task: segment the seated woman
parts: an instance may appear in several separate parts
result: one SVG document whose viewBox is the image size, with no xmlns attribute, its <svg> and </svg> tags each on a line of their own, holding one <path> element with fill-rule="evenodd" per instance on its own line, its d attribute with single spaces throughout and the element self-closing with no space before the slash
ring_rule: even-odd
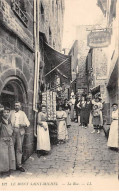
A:
<svg viewBox="0 0 119 194">
<path fill-rule="evenodd" d="M 12 137 L 13 131 L 12 126 L 9 120 L 10 109 L 8 108 L 4 108 L 4 110 L 2 112 L 2 116 L 0 124 L 0 172 L 1 174 L 6 173 L 6 175 L 10 175 L 11 171 L 16 169 L 15 154 L 13 141 Z"/>
<path fill-rule="evenodd" d="M 61 143 L 65 143 L 66 141 L 67 139 L 68 141 L 68 133 L 67 129 L 66 122 L 67 115 L 65 111 L 63 111 L 62 106 L 63 105 L 59 105 L 58 110 L 56 114 L 58 129 L 58 142 Z"/>
<path fill-rule="evenodd" d="M 42 105 L 41 112 L 38 113 L 37 126 L 37 135 L 36 133 L 37 139 L 37 146 L 38 156 L 44 155 L 49 153 L 48 152 L 51 150 L 50 142 L 50 139 L 48 125 L 46 121 L 47 119 L 46 106 L 44 105 Z"/>
<path fill-rule="evenodd" d="M 113 149 L 117 148 L 115 149 L 117 149 L 119 145 L 118 142 L 118 104 L 115 103 L 111 106 L 113 106 L 112 117 L 112 122 L 110 128 L 108 140 L 107 146 Z"/>
</svg>

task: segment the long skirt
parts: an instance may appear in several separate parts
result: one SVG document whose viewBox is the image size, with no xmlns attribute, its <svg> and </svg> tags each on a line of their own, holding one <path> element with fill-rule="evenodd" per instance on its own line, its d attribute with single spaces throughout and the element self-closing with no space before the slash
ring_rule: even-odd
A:
<svg viewBox="0 0 119 194">
<path fill-rule="evenodd" d="M 111 147 L 118 148 L 119 144 L 118 146 L 118 120 L 113 120 L 111 124 L 109 134 L 107 146 Z"/>
<path fill-rule="evenodd" d="M 41 150 L 50 151 L 51 147 L 50 146 L 50 140 L 49 131 L 48 127 L 47 122 L 42 122 L 42 123 L 47 129 L 46 131 L 43 126 L 42 128 L 40 125 L 37 125 L 37 150 Z"/>
<path fill-rule="evenodd" d="M 103 118 L 102 111 L 100 111 L 100 125 L 103 126 Z"/>
<path fill-rule="evenodd" d="M 93 122 L 92 124 L 93 120 L 92 122 L 93 118 L 92 112 L 91 114 L 90 112 L 89 121 L 89 127 L 93 127 Z"/>
<path fill-rule="evenodd" d="M 70 116 L 69 110 L 65 110 L 65 111 L 67 115 L 66 123 L 68 127 L 69 126 L 71 125 Z"/>
<path fill-rule="evenodd" d="M 81 109 L 80 116 L 80 120 L 81 124 L 88 124 L 89 122 L 89 118 L 90 112 L 84 109 L 82 111 Z"/>
<path fill-rule="evenodd" d="M 94 126 L 95 125 L 97 125 L 95 126 L 100 125 L 100 116 L 96 116 L 95 118 L 94 115 L 92 121 Z"/>
<path fill-rule="evenodd" d="M 10 136 L 9 140 L 8 138 L 1 138 L 0 141 L 0 172 L 6 172 L 10 170 L 14 170 L 16 169 L 15 154 L 13 142 L 12 138 Z"/>
<path fill-rule="evenodd" d="M 71 120 L 74 120 L 74 105 L 71 105 Z"/>
<path fill-rule="evenodd" d="M 58 140 L 68 140 L 68 133 L 66 123 L 66 121 L 58 121 Z"/>
<path fill-rule="evenodd" d="M 78 115 L 78 124 L 80 125 L 81 124 L 80 121 L 80 115 Z"/>
</svg>

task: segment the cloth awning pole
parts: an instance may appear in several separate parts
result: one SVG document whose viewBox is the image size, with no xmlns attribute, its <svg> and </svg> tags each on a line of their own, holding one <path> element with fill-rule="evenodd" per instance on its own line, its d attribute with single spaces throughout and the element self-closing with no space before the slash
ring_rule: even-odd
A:
<svg viewBox="0 0 119 194">
<path fill-rule="evenodd" d="M 70 58 L 68 58 L 62 62 L 58 65 L 45 75 L 45 77 L 48 75 L 60 66 Z"/>
</svg>

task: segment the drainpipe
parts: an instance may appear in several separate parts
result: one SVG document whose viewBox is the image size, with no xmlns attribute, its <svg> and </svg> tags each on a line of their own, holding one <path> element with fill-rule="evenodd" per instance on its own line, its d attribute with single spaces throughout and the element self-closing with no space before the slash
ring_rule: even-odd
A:
<svg viewBox="0 0 119 194">
<path fill-rule="evenodd" d="M 34 78 L 34 89 L 33 104 L 33 111 L 35 112 L 34 125 L 34 135 L 36 132 L 36 127 L 37 123 L 36 125 L 37 111 L 38 113 L 37 106 L 38 97 L 39 81 L 39 71 L 40 59 L 39 44 L 39 0 L 34 0 L 34 39 L 35 55 L 35 63 Z"/>
</svg>

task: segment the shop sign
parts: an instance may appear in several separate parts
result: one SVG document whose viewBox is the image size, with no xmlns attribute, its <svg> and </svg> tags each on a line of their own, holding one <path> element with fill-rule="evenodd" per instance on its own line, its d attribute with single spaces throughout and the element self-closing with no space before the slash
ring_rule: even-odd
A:
<svg viewBox="0 0 119 194">
<path fill-rule="evenodd" d="M 106 30 L 107 31 L 100 31 L 90 32 L 88 36 L 87 37 L 87 45 L 92 48 L 100 48 L 109 46 L 111 42 L 111 34 L 110 32 Z"/>
</svg>

